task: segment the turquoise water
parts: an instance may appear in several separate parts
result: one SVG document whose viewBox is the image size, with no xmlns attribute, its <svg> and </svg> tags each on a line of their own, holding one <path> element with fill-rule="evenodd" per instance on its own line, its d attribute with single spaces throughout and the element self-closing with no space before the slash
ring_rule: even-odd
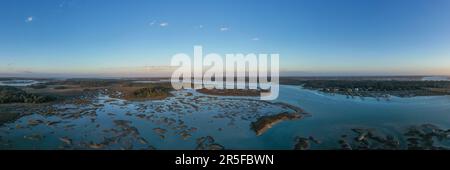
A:
<svg viewBox="0 0 450 170">
<path fill-rule="evenodd" d="M 281 135 L 289 138 L 296 135 L 305 136 L 314 136 L 321 140 L 324 144 L 316 149 L 327 148 L 334 148 L 337 146 L 336 139 L 345 132 L 349 132 L 351 128 L 356 128 L 360 127 L 367 128 L 374 128 L 388 134 L 394 135 L 401 139 L 399 135 L 404 129 L 410 126 L 427 123 L 435 124 L 442 128 L 450 128 L 450 96 L 435 96 L 404 98 L 394 97 L 390 97 L 389 101 L 385 100 L 377 100 L 373 98 L 366 98 L 362 99 L 358 98 L 353 99 L 343 95 L 332 95 L 304 89 L 292 86 L 283 86 L 278 100 L 299 106 L 312 114 L 312 116 L 304 120 L 293 122 L 285 122 L 276 126 L 270 130 L 273 132 L 266 134 L 267 140 Z"/>
<path fill-rule="evenodd" d="M 257 101 L 252 98 L 226 97 L 213 97 L 196 93 L 190 90 L 175 92 L 174 97 L 161 101 L 131 102 L 115 99 L 102 95 L 90 105 L 83 106 L 67 104 L 57 106 L 59 113 L 53 116 L 44 116 L 36 114 L 23 117 L 15 122 L 6 124 L 0 128 L 2 149 L 146 149 L 150 148 L 163 149 L 195 149 L 197 145 L 197 137 L 212 136 L 216 143 L 220 144 L 227 149 L 292 149 L 297 136 L 307 137 L 312 136 L 321 141 L 321 145 L 312 145 L 312 149 L 339 149 L 337 141 L 342 134 L 350 134 L 352 128 L 373 128 L 386 134 L 390 134 L 403 141 L 401 134 L 407 126 L 429 123 L 435 124 L 442 128 L 450 128 L 450 96 L 438 96 L 405 98 L 391 97 L 387 100 L 379 100 L 371 98 L 353 98 L 341 95 L 332 95 L 304 89 L 297 86 L 281 86 L 278 101 L 288 103 L 302 108 L 311 115 L 299 120 L 284 121 L 275 125 L 262 135 L 258 136 L 250 128 L 250 123 L 254 121 L 260 116 L 264 116 L 282 112 L 287 110 L 279 105 Z M 116 119 L 130 121 L 125 131 L 115 124 Z M 29 120 L 40 120 L 44 122 L 59 122 L 53 125 L 42 123 L 34 126 L 29 125 Z M 89 145 L 103 143 L 111 137 L 116 140 L 97 148 Z M 71 144 L 66 144 L 59 139 L 63 137 L 71 139 Z M 154 128 L 161 128 L 167 131 L 162 134 L 155 132 Z M 134 128 L 138 131 L 138 135 L 131 135 L 129 130 Z M 34 135 L 40 139 L 29 139 Z M 77 113 L 83 113 L 78 116 L 72 116 Z"/>
</svg>

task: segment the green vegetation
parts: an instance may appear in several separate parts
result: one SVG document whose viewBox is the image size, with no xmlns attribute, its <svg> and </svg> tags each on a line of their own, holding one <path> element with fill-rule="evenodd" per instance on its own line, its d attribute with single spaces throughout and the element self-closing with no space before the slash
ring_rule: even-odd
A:
<svg viewBox="0 0 450 170">
<path fill-rule="evenodd" d="M 261 135 L 274 125 L 282 121 L 287 120 L 293 120 L 302 118 L 302 115 L 299 113 L 280 113 L 280 114 L 265 116 L 260 117 L 256 122 L 252 122 L 251 125 L 251 129 L 255 131 L 256 135 Z"/>
<path fill-rule="evenodd" d="M 9 103 L 42 103 L 49 102 L 55 100 L 53 97 L 48 96 L 44 96 L 26 93 L 26 92 L 18 88 L 6 86 L 0 86 L 0 104 Z"/>
<path fill-rule="evenodd" d="M 38 84 L 34 84 L 29 86 L 30 88 L 37 89 L 43 89 L 47 88 L 47 85 L 43 84 L 44 83 L 40 83 Z"/>
<path fill-rule="evenodd" d="M 137 90 L 133 92 L 133 95 L 137 98 L 164 98 L 169 96 L 172 89 L 167 87 L 161 86 L 157 86 L 153 87 L 148 87 L 140 89 Z"/>
</svg>

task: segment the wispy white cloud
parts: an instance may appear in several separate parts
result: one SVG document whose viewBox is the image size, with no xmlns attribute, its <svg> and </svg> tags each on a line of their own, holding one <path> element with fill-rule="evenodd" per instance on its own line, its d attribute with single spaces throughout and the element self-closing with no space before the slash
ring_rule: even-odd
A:
<svg viewBox="0 0 450 170">
<path fill-rule="evenodd" d="M 257 41 L 261 40 L 257 37 L 252 38 L 253 41 Z"/>
<path fill-rule="evenodd" d="M 34 21 L 34 17 L 32 16 L 28 16 L 30 17 L 27 17 L 25 21 L 26 23 L 30 23 Z"/>
<path fill-rule="evenodd" d="M 165 27 L 169 26 L 169 23 L 167 22 L 162 22 L 154 20 L 153 20 L 147 24 L 152 27 L 154 26 Z"/>
<path fill-rule="evenodd" d="M 197 28 L 199 29 L 201 29 L 205 26 L 201 25 L 198 25 Z"/>
<path fill-rule="evenodd" d="M 149 26 L 151 26 L 155 25 L 156 21 L 151 21 L 149 24 Z"/>
<path fill-rule="evenodd" d="M 221 32 L 225 32 L 229 30 L 229 28 L 227 27 L 221 27 L 220 30 Z"/>
<path fill-rule="evenodd" d="M 161 27 L 167 27 L 169 24 L 167 22 L 163 22 L 158 25 Z"/>
</svg>

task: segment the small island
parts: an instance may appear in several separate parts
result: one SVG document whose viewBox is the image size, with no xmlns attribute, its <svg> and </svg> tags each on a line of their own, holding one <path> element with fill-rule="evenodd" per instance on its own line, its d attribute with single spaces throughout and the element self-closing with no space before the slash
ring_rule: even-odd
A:
<svg viewBox="0 0 450 170">
<path fill-rule="evenodd" d="M 281 122 L 285 120 L 292 120 L 299 119 L 303 117 L 302 114 L 298 113 L 288 113 L 284 112 L 279 114 L 267 116 L 260 117 L 256 122 L 252 122 L 251 125 L 251 129 L 254 130 L 257 136 L 261 135 L 269 129 L 276 124 Z"/>
</svg>

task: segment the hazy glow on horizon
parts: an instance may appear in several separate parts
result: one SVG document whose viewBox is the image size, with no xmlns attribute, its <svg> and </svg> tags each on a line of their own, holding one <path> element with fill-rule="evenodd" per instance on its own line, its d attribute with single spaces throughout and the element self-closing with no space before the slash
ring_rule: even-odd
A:
<svg viewBox="0 0 450 170">
<path fill-rule="evenodd" d="M 282 74 L 309 75 L 450 75 L 450 1 L 444 0 L 300 0 L 235 1 L 223 0 L 210 1 L 204 0 L 136 0 L 132 1 L 114 0 L 103 1 L 81 0 L 1 0 L 0 6 L 0 76 L 153 76 L 170 75 L 171 69 L 167 68 L 173 55 L 177 53 L 193 54 L 193 45 L 203 45 L 205 53 L 215 52 L 224 55 L 228 53 L 279 53 Z"/>
</svg>

